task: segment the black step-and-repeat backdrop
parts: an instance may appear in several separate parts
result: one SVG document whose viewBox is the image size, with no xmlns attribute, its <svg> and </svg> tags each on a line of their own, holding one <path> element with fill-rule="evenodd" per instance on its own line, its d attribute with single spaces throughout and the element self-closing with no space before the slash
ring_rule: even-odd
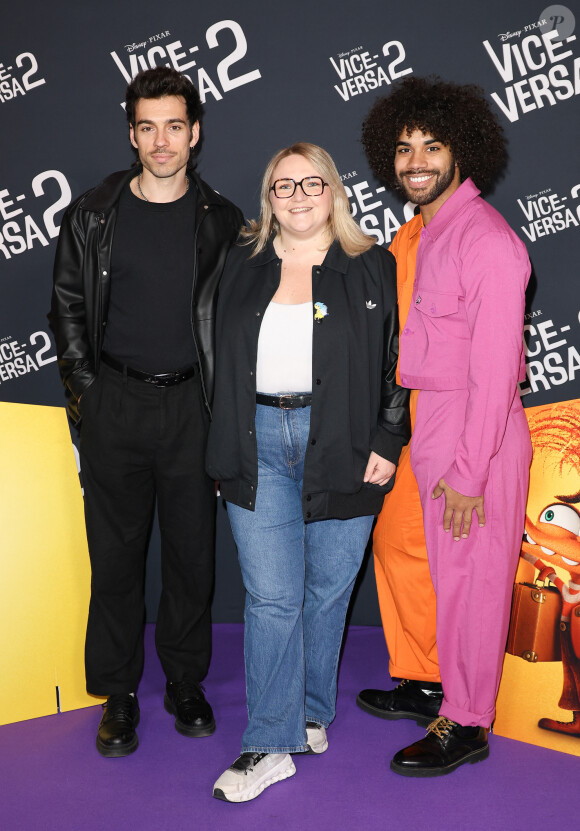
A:
<svg viewBox="0 0 580 831">
<path fill-rule="evenodd" d="M 296 0 L 291 4 L 191 0 L 79 3 L 68 0 L 22 0 L 3 17 L 0 46 L 0 402 L 63 407 L 64 399 L 56 365 L 54 342 L 47 324 L 54 250 L 63 211 L 73 198 L 113 171 L 128 167 L 133 159 L 122 106 L 126 84 L 138 70 L 165 63 L 189 75 L 205 100 L 204 142 L 198 168 L 203 178 L 238 204 L 248 218 L 256 215 L 260 177 L 268 158 L 281 147 L 300 140 L 321 144 L 333 155 L 351 200 L 353 213 L 365 231 L 386 246 L 412 211 L 371 175 L 360 144 L 360 123 L 377 96 L 388 92 L 392 83 L 404 76 L 437 74 L 448 80 L 482 85 L 509 138 L 510 161 L 506 176 L 489 197 L 527 245 L 534 269 L 526 317 L 527 380 L 520 389 L 526 407 L 580 399 L 578 252 L 580 216 L 580 168 L 578 164 L 580 53 L 575 17 L 580 15 L 577 3 L 547 6 L 531 0 L 491 0 L 477 5 L 451 0 L 442 5 L 419 0 L 411 5 L 382 0 Z M 234 548 L 224 511 L 219 509 L 215 621 L 241 621 L 243 598 Z M 379 623 L 372 572 L 367 563 L 357 594 L 351 622 Z M 154 619 L 158 593 L 158 535 L 153 529 L 148 580 L 148 615 Z"/>
</svg>

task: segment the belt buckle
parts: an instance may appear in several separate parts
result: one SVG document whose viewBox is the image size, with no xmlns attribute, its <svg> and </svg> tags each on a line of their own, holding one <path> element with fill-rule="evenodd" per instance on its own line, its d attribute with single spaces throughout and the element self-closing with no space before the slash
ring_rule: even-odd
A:
<svg viewBox="0 0 580 831">
<path fill-rule="evenodd" d="M 288 399 L 292 400 L 295 396 L 288 394 L 284 395 L 279 396 L 279 408 L 283 410 L 288 410 L 293 409 L 292 405 L 286 406 L 285 407 L 282 403 L 283 399 Z"/>
<path fill-rule="evenodd" d="M 176 373 L 161 374 L 163 375 L 152 376 L 152 382 L 155 387 L 160 388 L 164 388 L 173 385 L 177 376 Z"/>
</svg>

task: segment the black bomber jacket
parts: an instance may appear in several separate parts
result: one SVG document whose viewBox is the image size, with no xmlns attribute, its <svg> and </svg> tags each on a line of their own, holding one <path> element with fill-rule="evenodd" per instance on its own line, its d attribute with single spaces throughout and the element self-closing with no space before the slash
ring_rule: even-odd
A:
<svg viewBox="0 0 580 831">
<path fill-rule="evenodd" d="M 377 245 L 352 259 L 334 242 L 321 265 L 312 268 L 313 304 L 323 303 L 327 313 L 313 323 L 312 396 L 309 439 L 305 458 L 302 502 L 304 521 L 375 514 L 380 511 L 385 493 L 392 488 L 394 477 L 383 487 L 362 482 L 371 449 L 396 464 L 403 446 L 409 439 L 408 391 L 398 386 L 395 377 L 398 354 L 398 320 L 396 300 L 396 267 L 393 255 Z M 221 495 L 227 500 L 253 511 L 258 485 L 258 466 L 255 430 L 257 344 L 262 317 L 280 282 L 281 263 L 271 243 L 253 259 L 247 246 L 235 246 L 229 254 L 221 282 L 216 331 L 216 384 L 206 463 L 208 474 L 220 482 Z"/>
<path fill-rule="evenodd" d="M 56 252 L 50 321 L 55 336 L 59 367 L 68 398 L 68 411 L 74 421 L 79 421 L 78 399 L 94 380 L 98 372 L 110 297 L 111 259 L 114 233 L 120 195 L 126 185 L 142 168 L 136 166 L 129 170 L 114 173 L 95 188 L 85 193 L 70 205 L 63 218 Z M 194 339 L 200 363 L 206 408 L 210 409 L 214 377 L 214 335 L 218 285 L 229 248 L 236 238 L 244 217 L 237 207 L 214 191 L 193 172 L 188 170 L 188 175 L 196 185 L 197 198 L 195 226 L 192 230 L 191 240 L 196 249 L 191 316 Z"/>
</svg>

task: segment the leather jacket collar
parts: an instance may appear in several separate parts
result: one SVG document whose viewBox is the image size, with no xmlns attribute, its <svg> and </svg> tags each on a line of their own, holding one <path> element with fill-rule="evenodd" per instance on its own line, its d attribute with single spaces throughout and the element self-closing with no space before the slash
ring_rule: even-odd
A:
<svg viewBox="0 0 580 831">
<path fill-rule="evenodd" d="M 84 210 L 99 213 L 107 212 L 111 207 L 117 203 L 125 186 L 137 175 L 142 171 L 142 165 L 135 165 L 128 170 L 119 171 L 110 175 L 100 184 L 86 195 L 79 207 Z M 221 199 L 193 170 L 188 170 L 187 175 L 196 186 L 199 197 L 198 201 L 208 205 L 221 203 Z"/>
</svg>

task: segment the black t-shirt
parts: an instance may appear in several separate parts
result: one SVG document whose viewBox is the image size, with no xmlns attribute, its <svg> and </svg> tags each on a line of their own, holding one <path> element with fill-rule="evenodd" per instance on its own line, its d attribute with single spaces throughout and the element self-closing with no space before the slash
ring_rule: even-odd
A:
<svg viewBox="0 0 580 831">
<path fill-rule="evenodd" d="M 169 203 L 146 202 L 136 197 L 127 186 L 121 195 L 113 243 L 111 267 L 111 293 L 103 348 L 106 352 L 130 368 L 154 374 L 170 372 L 192 365 L 197 359 L 191 324 L 193 278 L 195 261 L 194 238 L 195 206 L 195 187 L 191 181 L 188 192 L 181 198 Z"/>
</svg>

